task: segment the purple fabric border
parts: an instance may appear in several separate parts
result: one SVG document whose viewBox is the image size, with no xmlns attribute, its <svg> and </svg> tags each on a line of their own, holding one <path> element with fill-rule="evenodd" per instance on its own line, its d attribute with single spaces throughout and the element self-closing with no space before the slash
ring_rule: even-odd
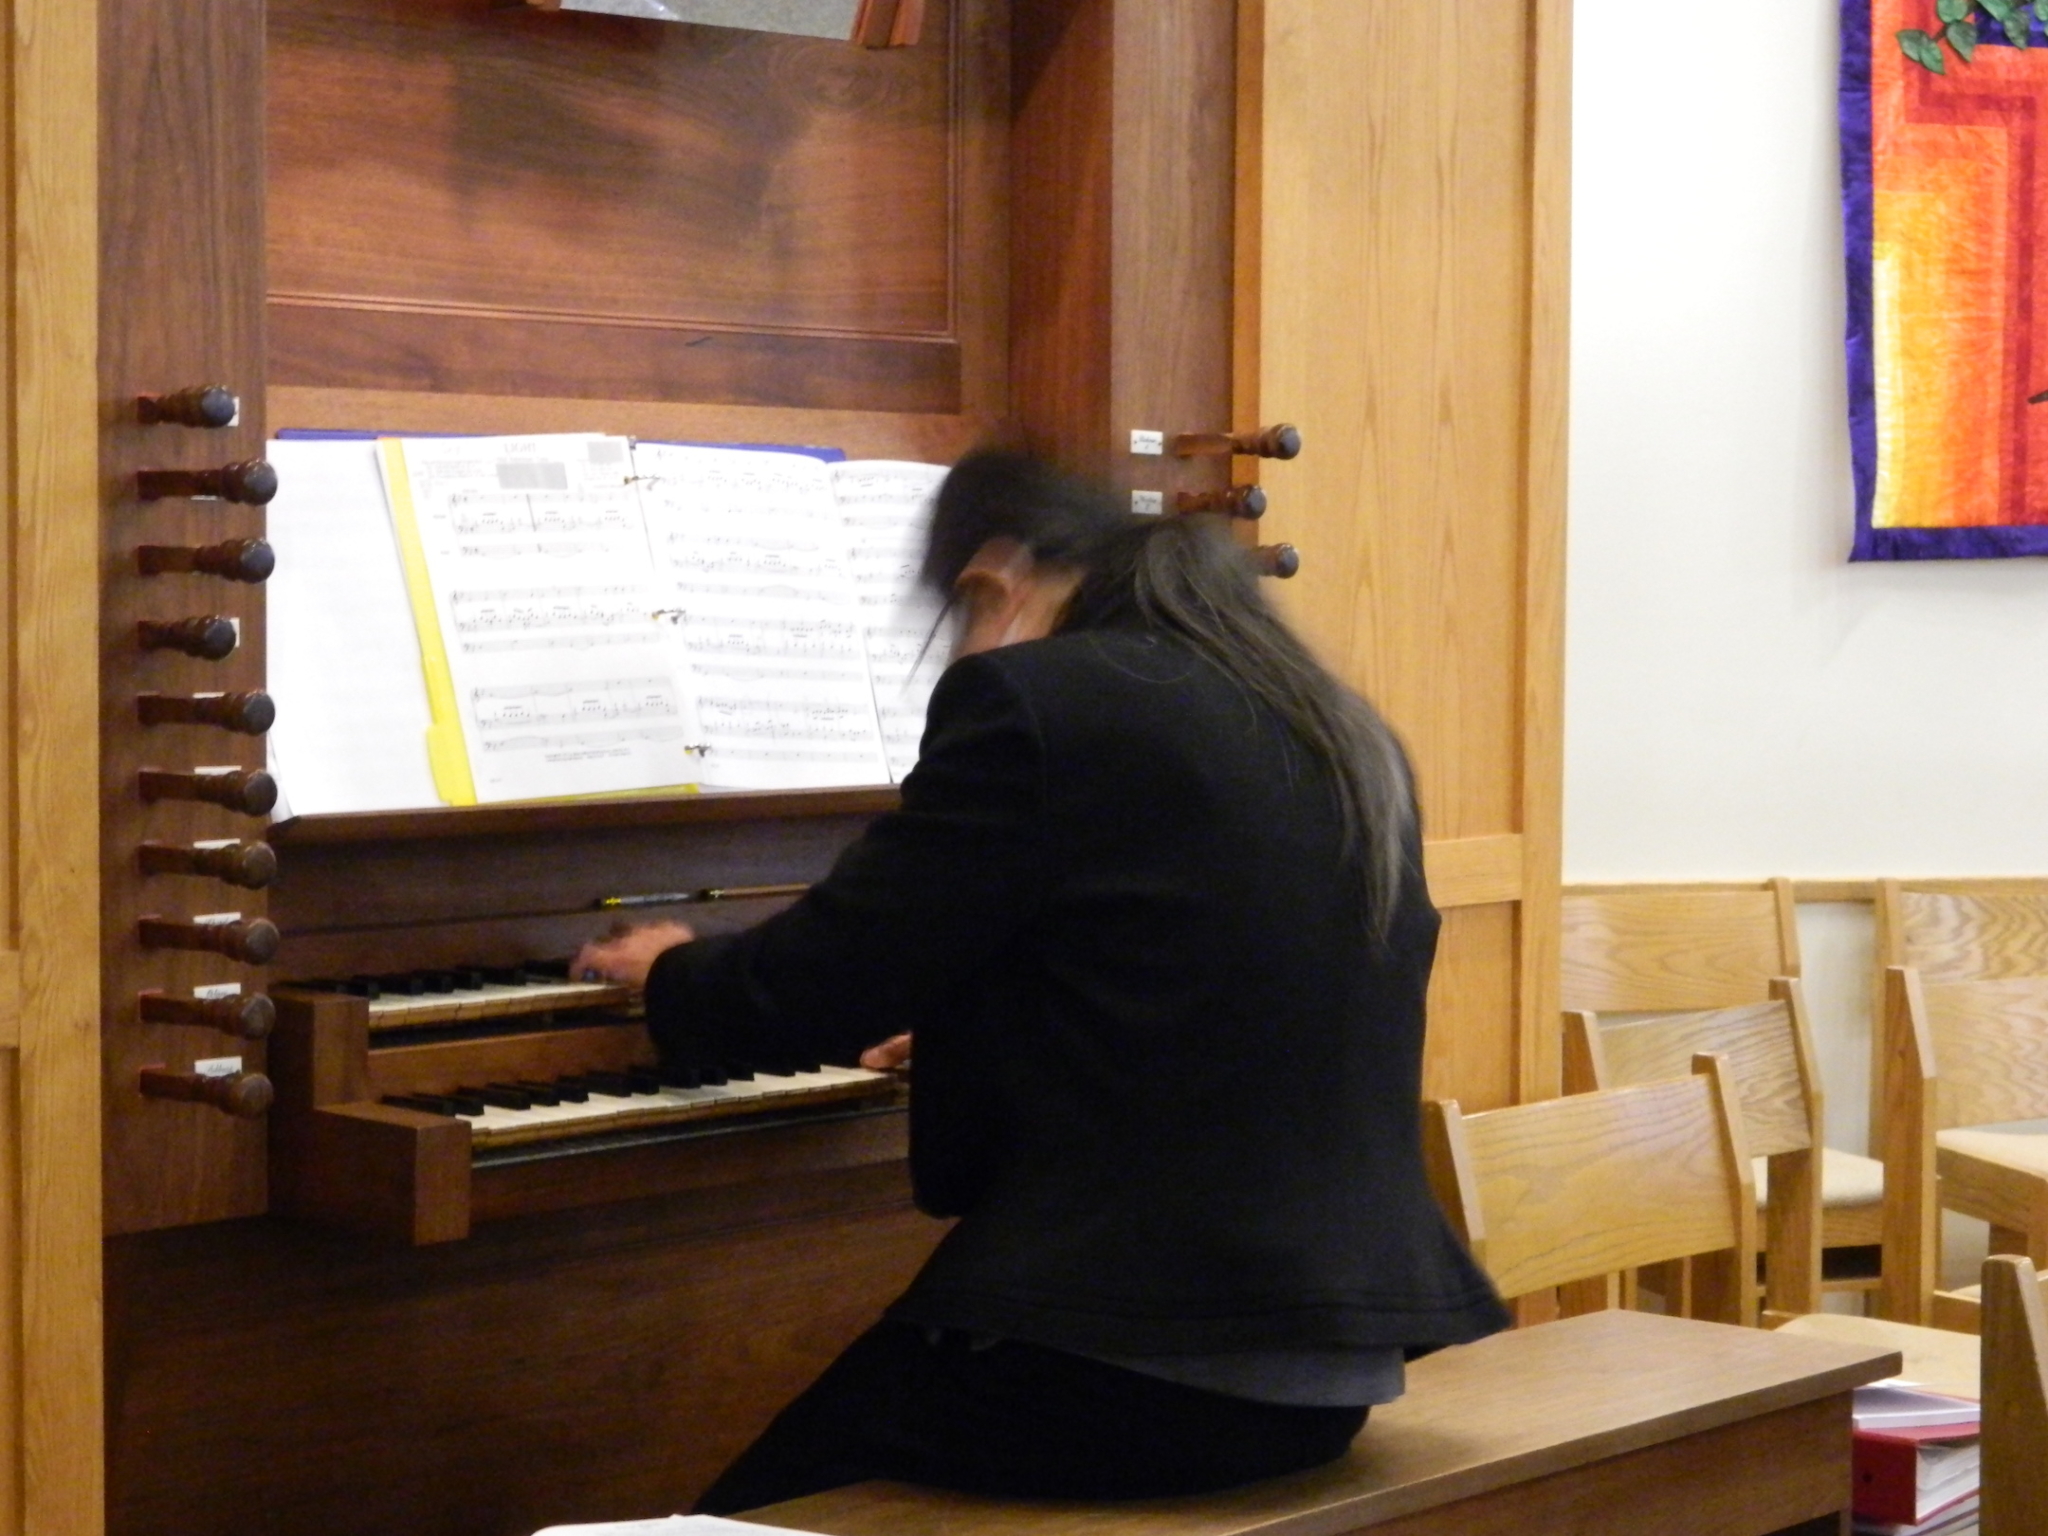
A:
<svg viewBox="0 0 2048 1536">
<path fill-rule="evenodd" d="M 1878 466 L 1875 395 L 1872 281 L 1873 211 L 1871 75 L 1871 0 L 1841 0 L 1841 53 L 1838 101 L 1846 279 L 1846 353 L 1850 440 L 1855 502 L 1855 530 L 1851 561 L 2003 558 L 2048 555 L 2048 525 L 1948 528 L 1875 528 L 1871 522 Z"/>
</svg>

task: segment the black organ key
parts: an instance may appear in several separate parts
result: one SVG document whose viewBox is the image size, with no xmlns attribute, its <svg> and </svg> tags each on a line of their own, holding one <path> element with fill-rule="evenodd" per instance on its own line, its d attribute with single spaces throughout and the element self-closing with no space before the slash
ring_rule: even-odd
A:
<svg viewBox="0 0 2048 1536">
<path fill-rule="evenodd" d="M 698 1069 L 691 1067 L 668 1066 L 660 1070 L 660 1082 L 665 1087 L 689 1090 L 697 1089 L 703 1085 L 703 1079 Z"/>
<path fill-rule="evenodd" d="M 726 1062 L 723 1069 L 726 1080 L 730 1082 L 745 1082 L 752 1081 L 755 1075 L 754 1069 L 750 1064 L 741 1062 Z"/>
<path fill-rule="evenodd" d="M 356 975 L 342 985 L 342 990 L 370 1001 L 374 1001 L 382 997 L 382 989 L 378 978 L 366 975 Z"/>
<path fill-rule="evenodd" d="M 554 1106 L 563 1102 L 563 1096 L 554 1085 L 523 1080 L 507 1084 L 493 1084 L 492 1087 L 515 1090 L 526 1095 L 531 1105 Z"/>
<path fill-rule="evenodd" d="M 426 989 L 420 977 L 413 973 L 393 973 L 375 978 L 382 996 L 406 996 L 415 997 L 423 995 Z"/>
<path fill-rule="evenodd" d="M 570 959 L 552 960 L 529 960 L 521 962 L 521 968 L 530 980 L 541 981 L 567 981 L 569 977 Z"/>
<path fill-rule="evenodd" d="M 709 1087 L 724 1086 L 728 1084 L 728 1075 L 726 1069 L 721 1065 L 713 1063 L 698 1064 L 694 1069 L 700 1085 Z"/>
<path fill-rule="evenodd" d="M 521 1086 L 544 1087 L 554 1093 L 558 1100 L 569 1103 L 586 1103 L 590 1096 L 588 1089 L 570 1078 L 562 1078 L 551 1085 L 523 1084 Z"/>
<path fill-rule="evenodd" d="M 452 990 L 461 991 L 481 991 L 486 983 L 484 972 L 473 967 L 449 972 Z"/>
<path fill-rule="evenodd" d="M 657 1070 L 636 1068 L 628 1071 L 627 1078 L 635 1093 L 642 1094 L 658 1094 L 664 1085 L 660 1074 Z"/>
<path fill-rule="evenodd" d="M 451 994 L 455 989 L 455 982 L 452 973 L 445 971 L 428 971 L 419 974 L 423 989 L 427 993 L 438 995 Z"/>
<path fill-rule="evenodd" d="M 504 1085 L 484 1085 L 458 1088 L 455 1092 L 457 1096 L 472 1099 L 483 1105 L 514 1110 L 524 1110 L 532 1107 L 532 1096 L 522 1090 Z"/>
<path fill-rule="evenodd" d="M 488 984 L 505 986 L 526 986 L 530 980 L 522 967 L 490 967 L 482 969 L 481 974 Z"/>
</svg>

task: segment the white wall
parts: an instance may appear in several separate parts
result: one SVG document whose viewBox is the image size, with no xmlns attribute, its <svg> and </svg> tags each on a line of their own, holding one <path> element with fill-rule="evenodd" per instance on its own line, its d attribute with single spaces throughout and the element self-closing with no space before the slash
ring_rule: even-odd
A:
<svg viewBox="0 0 2048 1536">
<path fill-rule="evenodd" d="M 1851 510 L 1841 339 L 1843 304 L 1835 138 L 1836 7 L 1825 0 L 1729 0 L 1704 25 L 1697 9 L 1576 0 L 1572 449 L 1568 587 L 1565 867 L 1568 880 L 2048 873 L 2048 560 L 1847 565 Z M 1862 1145 L 1870 935 L 1864 909 L 1833 907 L 1803 913 L 1810 993 L 1830 1088 L 1831 1141 Z"/>
</svg>

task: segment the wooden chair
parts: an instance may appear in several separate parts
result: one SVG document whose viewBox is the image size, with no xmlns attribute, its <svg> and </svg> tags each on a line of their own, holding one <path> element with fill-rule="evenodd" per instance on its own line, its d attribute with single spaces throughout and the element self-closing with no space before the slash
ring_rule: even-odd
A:
<svg viewBox="0 0 2048 1536">
<path fill-rule="evenodd" d="M 1773 999 L 1772 981 L 1800 977 L 1796 906 L 1791 881 L 1780 879 L 1761 882 L 1568 887 L 1562 902 L 1562 1005 L 1566 1010 L 1613 1014 L 1688 1012 L 1761 1004 Z M 1875 1288 L 1883 1233 L 1883 1165 L 1878 1159 L 1820 1146 L 1822 1288 L 1865 1291 Z M 1756 1170 L 1760 1199 L 1768 1199 L 1769 1176 L 1761 1166 Z M 1817 1076 L 1814 1115 L 1820 1113 Z"/>
<path fill-rule="evenodd" d="M 1941 1209 L 1950 1209 L 1989 1222 L 1993 1252 L 2019 1251 L 2038 1267 L 2048 1268 L 2048 1136 L 1981 1128 L 2048 1117 L 2048 975 L 1971 981 L 1931 981 L 1913 968 L 1895 965 L 1885 971 L 1880 1131 L 1887 1176 L 1887 1264 L 1881 1300 L 1884 1316 L 1908 1323 L 1928 1321 L 1939 1270 Z"/>
<path fill-rule="evenodd" d="M 1558 1288 L 1561 1312 L 1571 1315 L 1618 1305 L 1622 1273 L 1672 1260 L 1691 1259 L 1692 1284 L 1676 1309 L 1712 1320 L 1752 1325 L 1757 1321 L 1755 1288 L 1756 1216 L 1750 1164 L 1726 1057 L 1702 1056 L 1690 1076 L 1465 1115 L 1454 1100 L 1425 1103 L 1425 1144 L 1432 1187 L 1451 1221 L 1504 1296 L 1516 1297 Z"/>
<path fill-rule="evenodd" d="M 1987 1258 L 1983 1271 L 1983 1450 L 1980 1529 L 1983 1536 L 2039 1536 L 2048 1530 L 2048 1303 L 2034 1266 L 2012 1255 Z"/>
<path fill-rule="evenodd" d="M 1760 1192 L 1767 1254 L 1765 1320 L 1770 1323 L 1818 1310 L 1821 1280 L 1820 1090 L 1798 982 L 1782 978 L 1772 983 L 1772 1001 L 1693 1013 L 1657 1014 L 1618 1023 L 1603 1023 L 1594 1012 L 1567 1013 L 1564 1057 L 1566 1093 L 1632 1086 L 1684 1075 L 1698 1054 L 1726 1054 L 1754 1169 L 1768 1169 L 1767 1185 Z"/>
</svg>

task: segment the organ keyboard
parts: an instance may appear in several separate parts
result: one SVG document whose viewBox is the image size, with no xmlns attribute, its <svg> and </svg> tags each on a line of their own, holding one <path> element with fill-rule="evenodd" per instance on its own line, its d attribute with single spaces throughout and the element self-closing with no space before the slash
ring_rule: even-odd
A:
<svg viewBox="0 0 2048 1536">
<path fill-rule="evenodd" d="M 565 960 L 447 963 L 457 933 L 538 932 L 563 945 L 593 925 L 590 897 L 548 912 L 514 912 L 497 861 L 526 865 L 527 855 L 487 833 L 503 812 L 480 809 L 362 818 L 319 823 L 277 824 L 287 959 L 299 952 L 325 976 L 273 982 L 276 1025 L 264 1045 L 276 1099 L 268 1119 L 271 1210 L 418 1244 L 465 1237 L 480 1220 L 901 1159 L 905 1151 L 904 1087 L 894 1075 L 816 1061 L 659 1063 L 631 989 L 570 978 Z M 723 843 L 722 806 L 695 797 L 683 805 L 593 805 L 542 813 L 577 823 L 593 868 L 635 863 L 603 852 L 609 832 L 650 860 L 674 861 L 708 835 Z M 845 836 L 844 796 L 819 799 L 825 820 L 800 838 L 822 852 Z M 379 899 L 401 901 L 419 920 L 388 927 L 377 921 Z M 344 860 L 356 876 L 346 890 L 320 877 L 327 856 Z M 358 969 L 381 946 L 392 947 L 407 970 Z M 744 886 L 747 918 L 770 911 L 757 886 Z M 534 894 L 578 876 L 558 868 Z M 644 823 L 673 818 L 686 824 L 658 831 Z M 437 907 L 455 933 L 437 936 Z M 502 940 L 481 947 L 502 956 Z"/>
</svg>

